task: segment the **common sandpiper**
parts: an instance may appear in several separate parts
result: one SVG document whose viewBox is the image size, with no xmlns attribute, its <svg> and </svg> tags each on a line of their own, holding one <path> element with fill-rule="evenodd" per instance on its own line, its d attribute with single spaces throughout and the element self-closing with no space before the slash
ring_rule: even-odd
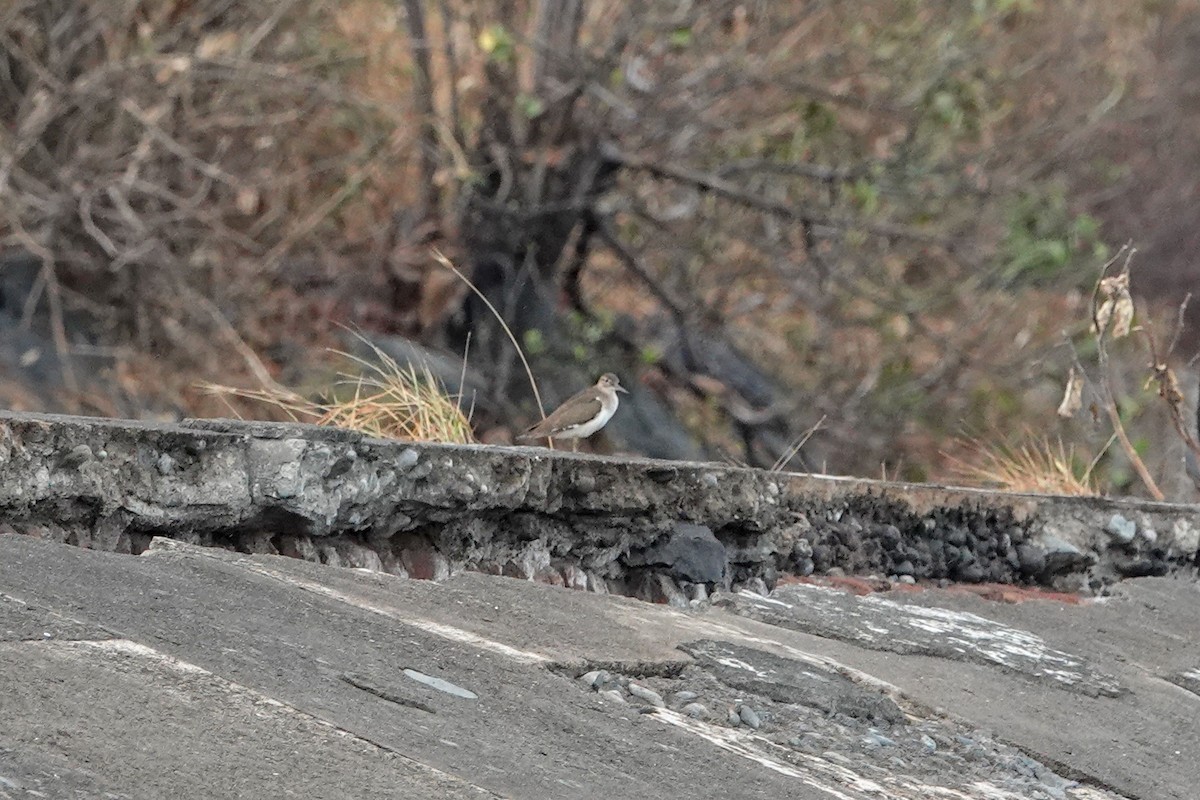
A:
<svg viewBox="0 0 1200 800">
<path fill-rule="evenodd" d="M 612 373 L 604 373 L 595 385 L 580 392 L 567 400 L 543 420 L 516 437 L 517 441 L 544 438 L 555 440 L 572 440 L 572 452 L 577 451 L 579 440 L 590 436 L 600 430 L 614 416 L 619 404 L 617 393 L 629 393 L 619 383 L 618 377 Z"/>
</svg>

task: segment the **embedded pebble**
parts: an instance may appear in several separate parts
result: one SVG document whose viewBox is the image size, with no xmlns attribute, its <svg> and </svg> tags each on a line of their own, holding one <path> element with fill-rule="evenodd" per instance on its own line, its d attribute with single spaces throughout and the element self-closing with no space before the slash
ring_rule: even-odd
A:
<svg viewBox="0 0 1200 800">
<path fill-rule="evenodd" d="M 758 713 L 748 706 L 741 706 L 739 713 L 740 720 L 748 727 L 756 730 L 760 728 L 762 724 L 761 718 Z"/>
<path fill-rule="evenodd" d="M 1119 514 L 1113 514 L 1104 528 L 1105 532 L 1115 541 L 1125 545 L 1133 541 L 1137 531 L 1137 526 L 1135 522 L 1127 519 Z"/>
<path fill-rule="evenodd" d="M 742 721 L 737 710 L 731 708 L 728 712 L 728 722 L 731 726 L 736 727 L 740 726 Z"/>
<path fill-rule="evenodd" d="M 608 682 L 611 677 L 607 670 L 594 670 L 581 675 L 579 680 L 586 685 L 596 688 Z"/>
<path fill-rule="evenodd" d="M 693 718 L 705 718 L 708 714 L 708 710 L 703 704 L 695 702 L 686 704 L 682 709 L 682 713 Z"/>
<path fill-rule="evenodd" d="M 682 691 L 678 691 L 672 694 L 672 699 L 677 702 L 682 703 L 687 703 L 698 698 L 698 694 L 691 691 L 684 690 Z"/>
<path fill-rule="evenodd" d="M 657 692 L 630 681 L 627 688 L 630 694 L 639 699 L 657 708 L 665 708 L 665 703 L 661 696 Z"/>
<path fill-rule="evenodd" d="M 627 702 L 621 691 L 610 689 L 599 692 L 600 696 L 608 700 L 624 704 Z"/>
<path fill-rule="evenodd" d="M 863 742 L 870 747 L 891 747 L 896 745 L 895 741 L 885 736 L 874 730 L 870 730 L 863 738 Z"/>
<path fill-rule="evenodd" d="M 764 580 L 760 577 L 754 576 L 745 581 L 740 588 L 740 592 L 757 594 L 764 597 L 769 594 L 769 590 Z"/>
<path fill-rule="evenodd" d="M 923 734 L 920 739 L 926 753 L 934 753 L 937 749 L 937 742 L 928 735 Z"/>
</svg>

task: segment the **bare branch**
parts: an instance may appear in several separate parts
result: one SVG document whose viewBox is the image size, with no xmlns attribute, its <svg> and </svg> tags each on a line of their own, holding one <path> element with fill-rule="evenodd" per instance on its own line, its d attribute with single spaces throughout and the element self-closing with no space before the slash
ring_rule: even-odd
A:
<svg viewBox="0 0 1200 800">
<path fill-rule="evenodd" d="M 413 84 L 416 106 L 421 117 L 418 144 L 420 151 L 421 186 L 419 190 L 421 207 L 424 215 L 436 214 L 438 209 L 438 192 L 436 183 L 438 140 L 431 68 L 430 47 L 422 0 L 402 0 L 414 61 Z"/>
<path fill-rule="evenodd" d="M 688 184 L 749 208 L 802 223 L 844 230 L 861 230 L 879 237 L 901 239 L 939 245 L 953 250 L 953 243 L 945 237 L 924 232 L 908 226 L 832 217 L 821 213 L 803 209 L 793 204 L 776 201 L 745 191 L 717 176 L 624 154 L 614 149 L 607 154 L 611 159 L 632 170 L 644 171 L 660 178 Z"/>
</svg>

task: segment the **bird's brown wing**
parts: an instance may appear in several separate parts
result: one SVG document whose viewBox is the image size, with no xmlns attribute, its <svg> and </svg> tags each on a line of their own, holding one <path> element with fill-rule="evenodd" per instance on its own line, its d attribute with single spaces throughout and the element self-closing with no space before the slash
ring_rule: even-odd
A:
<svg viewBox="0 0 1200 800">
<path fill-rule="evenodd" d="M 599 397 L 589 396 L 590 390 L 584 390 L 566 401 L 541 422 L 529 428 L 522 437 L 535 438 L 554 435 L 556 433 L 592 420 L 603 409 Z"/>
</svg>

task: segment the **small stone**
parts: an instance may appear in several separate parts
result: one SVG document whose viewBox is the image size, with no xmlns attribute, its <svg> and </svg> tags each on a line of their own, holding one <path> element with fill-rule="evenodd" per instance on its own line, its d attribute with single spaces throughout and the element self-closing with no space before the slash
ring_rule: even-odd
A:
<svg viewBox="0 0 1200 800">
<path fill-rule="evenodd" d="M 788 740 L 789 746 L 811 754 L 815 754 L 823 749 L 819 735 L 807 732 Z"/>
<path fill-rule="evenodd" d="M 792 549 L 792 558 L 798 562 L 811 557 L 813 552 L 813 545 L 807 538 L 799 538 L 794 543 Z"/>
<path fill-rule="evenodd" d="M 607 700 L 623 704 L 627 702 L 624 696 L 620 691 L 613 689 L 599 691 L 599 695 Z"/>
<path fill-rule="evenodd" d="M 586 572 L 577 566 L 573 565 L 567 565 L 562 568 L 561 572 L 563 580 L 565 586 L 571 589 L 585 591 L 587 588 L 588 580 Z"/>
<path fill-rule="evenodd" d="M 891 747 L 896 745 L 895 741 L 881 734 L 877 731 L 871 730 L 863 737 L 863 741 L 867 746 L 872 748 L 885 747 Z"/>
<path fill-rule="evenodd" d="M 1045 552 L 1040 548 L 1030 544 L 1025 543 L 1017 546 L 1017 556 L 1022 574 L 1027 575 L 1032 575 L 1040 573 L 1043 569 L 1045 565 Z"/>
<path fill-rule="evenodd" d="M 916 579 L 910 574 L 903 574 L 897 576 L 897 582 L 902 584 L 911 585 L 915 585 Z"/>
<path fill-rule="evenodd" d="M 762 721 L 758 713 L 748 706 L 742 705 L 739 711 L 740 720 L 748 727 L 755 730 L 759 729 L 762 725 Z"/>
<path fill-rule="evenodd" d="M 977 583 L 982 582 L 986 575 L 985 570 L 977 563 L 973 563 L 968 565 L 960 571 L 960 576 L 961 580 L 972 583 Z"/>
<path fill-rule="evenodd" d="M 608 594 L 609 591 L 606 579 L 595 572 L 586 572 L 587 587 L 587 591 L 598 594 Z"/>
<path fill-rule="evenodd" d="M 1083 554 L 1076 546 L 1056 536 L 1048 536 L 1043 538 L 1043 544 L 1046 550 L 1045 571 L 1048 575 L 1057 575 L 1077 570 L 1089 563 L 1091 559 Z"/>
<path fill-rule="evenodd" d="M 829 577 L 845 577 L 845 571 L 843 568 L 834 566 L 830 568 L 825 571 L 825 574 Z"/>
<path fill-rule="evenodd" d="M 678 691 L 672 694 L 672 701 L 679 703 L 687 703 L 698 698 L 698 694 L 694 692 L 685 690 L 683 691 Z"/>
<path fill-rule="evenodd" d="M 631 695 L 657 708 L 664 708 L 666 704 L 658 693 L 648 688 L 632 682 L 630 682 L 627 688 Z"/>
<path fill-rule="evenodd" d="M 591 687 L 596 688 L 608 682 L 610 678 L 610 674 L 605 670 L 593 670 L 582 675 L 579 679 L 582 683 Z"/>
<path fill-rule="evenodd" d="M 895 566 L 893 570 L 894 574 L 901 576 L 911 576 L 915 573 L 915 568 L 911 560 L 904 560 Z"/>
<path fill-rule="evenodd" d="M 708 712 L 707 708 L 703 704 L 696 702 L 692 702 L 684 706 L 681 710 L 686 716 L 699 719 L 707 716 Z"/>
<path fill-rule="evenodd" d="M 708 592 L 705 584 L 698 583 L 692 585 L 688 592 L 689 596 L 689 605 L 693 607 L 704 604 L 708 599 Z"/>
<path fill-rule="evenodd" d="M 1136 577 L 1159 576 L 1166 575 L 1169 566 L 1163 561 L 1149 557 L 1122 560 L 1114 561 L 1113 567 L 1124 577 Z"/>
<path fill-rule="evenodd" d="M 176 460 L 166 453 L 161 453 L 156 463 L 156 468 L 161 475 L 166 476 L 174 472 L 176 465 Z"/>
<path fill-rule="evenodd" d="M 739 591 L 757 594 L 764 597 L 768 595 L 769 591 L 765 583 L 762 578 L 755 576 L 745 581 Z"/>
<path fill-rule="evenodd" d="M 1172 522 L 1172 539 L 1175 548 L 1184 553 L 1195 553 L 1200 547 L 1200 527 L 1193 526 L 1188 520 L 1181 517 Z"/>
<path fill-rule="evenodd" d="M 399 472 L 405 473 L 411 470 L 416 466 L 420 459 L 419 453 L 410 447 L 401 452 L 393 464 Z"/>
<path fill-rule="evenodd" d="M 1141 531 L 1141 534 L 1145 541 L 1150 544 L 1154 544 L 1157 540 L 1158 536 L 1156 531 L 1152 528 L 1146 528 Z"/>
<path fill-rule="evenodd" d="M 1132 542 L 1137 532 L 1137 526 L 1135 522 L 1127 519 L 1123 516 L 1119 514 L 1113 514 L 1104 527 L 1104 531 L 1117 543 L 1124 544 L 1128 544 Z"/>
<path fill-rule="evenodd" d="M 725 579 L 728 558 L 725 547 L 708 527 L 684 522 L 676 522 L 670 532 L 661 537 L 651 546 L 643 550 L 629 553 L 625 558 L 625 563 L 634 567 L 660 568 L 670 575 L 682 580 L 698 583 L 719 583 Z"/>
<path fill-rule="evenodd" d="M 728 712 L 728 721 L 731 726 L 738 727 L 741 725 L 742 721 L 737 710 L 731 708 Z"/>
<path fill-rule="evenodd" d="M 59 462 L 59 467 L 66 469 L 75 469 L 90 461 L 94 460 L 94 454 L 90 447 L 86 444 L 80 444 L 71 449 Z"/>
<path fill-rule="evenodd" d="M 927 735 L 923 734 L 920 738 L 924 751 L 928 754 L 934 753 L 937 749 L 937 744 L 934 739 Z"/>
</svg>

